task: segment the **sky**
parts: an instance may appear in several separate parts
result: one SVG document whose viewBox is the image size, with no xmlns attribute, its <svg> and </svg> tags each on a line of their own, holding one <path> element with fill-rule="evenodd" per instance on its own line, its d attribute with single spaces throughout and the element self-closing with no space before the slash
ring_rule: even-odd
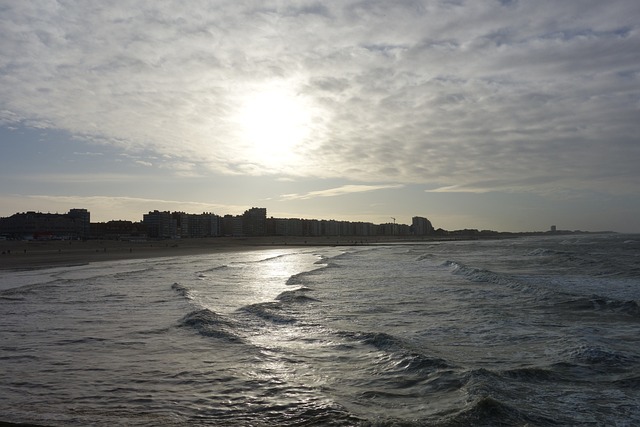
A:
<svg viewBox="0 0 640 427">
<path fill-rule="evenodd" d="M 568 230 L 640 232 L 640 3 L 636 0 L 602 0 L 262 1 L 228 0 L 196 1 L 28 1 L 0 0 L 0 217 L 30 210 L 61 213 L 73 208 L 88 208 L 93 222 L 115 219 L 141 220 L 144 213 L 155 209 L 196 213 L 239 214 L 251 207 L 265 207 L 273 217 L 409 223 L 412 216 L 428 217 L 436 228 L 511 231 L 546 231 L 552 225 Z"/>
</svg>

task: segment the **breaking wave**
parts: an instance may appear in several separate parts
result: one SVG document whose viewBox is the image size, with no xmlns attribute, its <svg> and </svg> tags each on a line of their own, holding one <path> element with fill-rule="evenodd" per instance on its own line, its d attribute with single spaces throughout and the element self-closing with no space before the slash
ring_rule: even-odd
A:
<svg viewBox="0 0 640 427">
<path fill-rule="evenodd" d="M 207 309 L 200 309 L 192 312 L 186 315 L 179 323 L 180 327 L 192 329 L 196 331 L 200 334 L 207 337 L 216 338 L 229 342 L 243 342 L 242 338 L 233 331 L 236 329 L 236 324 L 227 318 Z"/>
<path fill-rule="evenodd" d="M 302 288 L 290 291 L 285 291 L 276 297 L 276 300 L 283 302 L 292 303 L 303 303 L 316 302 L 320 301 L 305 294 L 312 289 L 304 287 Z"/>
<path fill-rule="evenodd" d="M 186 287 L 182 285 L 177 282 L 176 282 L 172 284 L 171 288 L 177 292 L 180 295 L 186 298 L 187 299 L 191 300 L 193 299 L 193 295 L 190 290 Z"/>
<path fill-rule="evenodd" d="M 295 317 L 288 315 L 283 311 L 281 302 L 266 302 L 264 303 L 258 303 L 245 306 L 239 309 L 240 312 L 248 313 L 258 318 L 271 323 L 280 324 L 291 324 L 297 321 Z"/>
</svg>

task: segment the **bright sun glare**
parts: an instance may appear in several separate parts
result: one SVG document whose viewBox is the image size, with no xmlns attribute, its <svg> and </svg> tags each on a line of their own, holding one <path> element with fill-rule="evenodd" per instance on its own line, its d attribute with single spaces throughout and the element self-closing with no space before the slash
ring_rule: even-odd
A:
<svg viewBox="0 0 640 427">
<path fill-rule="evenodd" d="M 295 162 L 305 142 L 310 137 L 312 122 L 312 115 L 309 103 L 303 96 L 296 94 L 293 90 L 281 87 L 272 87 L 249 94 L 242 104 L 238 117 L 238 121 L 242 142 L 247 151 L 248 160 L 269 168 L 276 169 L 282 168 Z"/>
</svg>

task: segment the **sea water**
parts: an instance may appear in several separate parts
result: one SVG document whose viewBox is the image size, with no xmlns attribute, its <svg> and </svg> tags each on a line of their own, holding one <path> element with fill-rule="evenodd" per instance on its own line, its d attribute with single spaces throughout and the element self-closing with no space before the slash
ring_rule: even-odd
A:
<svg viewBox="0 0 640 427">
<path fill-rule="evenodd" d="M 610 234 L 537 237 L 500 240 L 413 243 L 376 246 L 287 248 L 145 260 L 119 261 L 41 270 L 0 273 L 0 420 L 56 426 L 113 425 L 152 426 L 423 425 L 446 426 L 487 425 L 640 425 L 640 237 Z"/>
</svg>

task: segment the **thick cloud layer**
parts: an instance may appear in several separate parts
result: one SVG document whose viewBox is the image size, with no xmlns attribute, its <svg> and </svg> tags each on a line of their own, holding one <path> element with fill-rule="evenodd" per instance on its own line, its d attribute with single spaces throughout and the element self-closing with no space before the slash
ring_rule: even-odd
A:
<svg viewBox="0 0 640 427">
<path fill-rule="evenodd" d="M 367 182 L 422 183 L 430 191 L 457 191 L 591 189 L 608 192 L 633 192 L 640 183 L 637 161 L 640 156 L 640 70 L 639 1 L 603 1 L 381 1 L 313 2 L 179 1 L 86 1 L 0 2 L 0 123 L 64 129 L 92 141 L 116 146 L 127 153 L 152 152 L 179 170 L 210 170 L 231 174 L 313 176 Z M 237 118 L 247 98 L 274 89 L 304 108 L 303 133 L 270 160 L 244 137 Z"/>
</svg>

